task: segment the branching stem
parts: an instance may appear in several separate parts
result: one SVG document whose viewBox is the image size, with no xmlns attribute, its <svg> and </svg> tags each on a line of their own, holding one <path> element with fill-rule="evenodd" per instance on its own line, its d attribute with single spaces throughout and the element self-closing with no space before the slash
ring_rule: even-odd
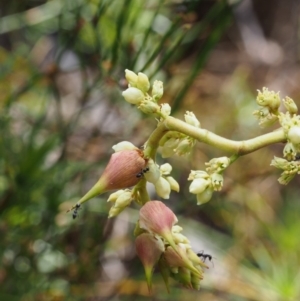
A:
<svg viewBox="0 0 300 301">
<path fill-rule="evenodd" d="M 215 147 L 219 149 L 230 153 L 237 156 L 241 156 L 258 150 L 259 149 L 275 143 L 286 142 L 286 138 L 283 129 L 281 128 L 272 132 L 247 140 L 239 141 L 230 140 L 215 134 L 205 129 L 195 127 L 185 122 L 170 116 L 169 116 L 164 120 L 158 126 L 152 133 L 147 141 L 144 153 L 146 157 L 150 157 L 154 159 L 161 138 L 169 131 L 176 131 L 194 138 L 198 141 Z"/>
</svg>

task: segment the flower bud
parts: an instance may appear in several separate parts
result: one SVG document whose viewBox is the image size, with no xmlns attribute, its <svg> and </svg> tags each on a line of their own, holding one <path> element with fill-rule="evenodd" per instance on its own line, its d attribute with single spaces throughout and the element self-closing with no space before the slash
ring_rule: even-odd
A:
<svg viewBox="0 0 300 301">
<path fill-rule="evenodd" d="M 208 187 L 208 188 L 203 191 L 203 192 L 196 195 L 197 199 L 197 205 L 201 205 L 208 202 L 211 198 L 214 190 L 213 189 L 212 187 Z"/>
<path fill-rule="evenodd" d="M 208 180 L 210 179 L 210 175 L 206 172 L 202 170 L 191 170 L 190 174 L 189 175 L 188 180 L 193 180 L 198 178 L 202 178 Z"/>
<path fill-rule="evenodd" d="M 193 139 L 189 137 L 182 139 L 179 143 L 175 151 L 177 155 L 181 156 L 189 154 L 191 152 L 192 148 L 195 144 L 195 139 Z"/>
<path fill-rule="evenodd" d="M 124 208 L 112 206 L 109 211 L 108 218 L 111 218 L 116 216 L 120 214 L 124 209 Z"/>
<path fill-rule="evenodd" d="M 169 104 L 168 103 L 164 103 L 160 105 L 160 111 L 163 118 L 165 118 L 170 115 L 171 111 L 171 108 Z"/>
<path fill-rule="evenodd" d="M 278 182 L 283 185 L 287 185 L 295 176 L 295 173 L 293 173 L 283 172 L 280 177 L 279 176 Z"/>
<path fill-rule="evenodd" d="M 213 173 L 218 173 L 223 171 L 228 167 L 230 163 L 230 159 L 229 158 L 224 156 L 225 157 L 214 158 L 212 159 L 207 163 L 204 164 L 208 167 L 206 169 L 208 173 L 212 174 Z"/>
<path fill-rule="evenodd" d="M 159 270 L 161 274 L 167 289 L 168 293 L 170 293 L 169 283 L 169 279 L 171 272 L 171 271 L 164 257 L 165 256 L 161 256 L 158 263 Z"/>
<path fill-rule="evenodd" d="M 160 238 L 159 237 L 155 237 L 152 235 L 148 233 L 143 233 L 136 238 L 135 244 L 136 248 L 136 252 L 138 256 L 142 262 L 143 266 L 144 266 L 146 278 L 148 286 L 149 292 L 151 292 L 152 279 L 153 269 L 160 257 L 164 250 L 164 244 Z"/>
<path fill-rule="evenodd" d="M 153 84 L 152 90 L 152 94 L 153 100 L 157 102 L 163 95 L 163 82 L 161 81 L 155 80 Z"/>
<path fill-rule="evenodd" d="M 191 276 L 191 280 L 192 288 L 196 290 L 200 290 L 200 282 L 203 278 L 202 277 L 200 278 L 197 276 L 193 274 Z"/>
<path fill-rule="evenodd" d="M 149 159 L 147 166 L 149 169 L 150 170 L 146 173 L 144 175 L 147 181 L 154 184 L 157 182 L 160 177 L 160 170 L 158 166 L 154 161 L 153 159 Z"/>
<path fill-rule="evenodd" d="M 288 142 L 285 146 L 283 152 L 284 157 L 289 161 L 294 160 L 297 154 L 297 151 L 293 143 Z"/>
<path fill-rule="evenodd" d="M 159 196 L 165 199 L 169 199 L 169 196 L 171 191 L 171 187 L 169 183 L 165 178 L 162 177 L 161 176 L 155 184 L 155 188 L 158 195 Z"/>
<path fill-rule="evenodd" d="M 120 194 L 115 203 L 114 206 L 115 207 L 125 208 L 126 207 L 131 203 L 132 199 L 132 192 L 130 190 L 126 190 L 121 194 Z"/>
<path fill-rule="evenodd" d="M 292 144 L 296 146 L 300 144 L 300 127 L 298 126 L 293 126 L 293 128 L 292 126 L 288 132 L 287 138 L 289 139 Z"/>
<path fill-rule="evenodd" d="M 259 126 L 262 128 L 265 128 L 272 125 L 277 121 L 278 121 L 278 116 L 274 114 L 270 113 L 265 116 L 261 118 L 260 118 L 259 122 Z"/>
<path fill-rule="evenodd" d="M 106 191 L 127 188 L 133 186 L 137 184 L 139 180 L 135 175 L 140 172 L 140 170 L 144 168 L 146 164 L 146 161 L 143 157 L 142 151 L 138 150 L 124 150 L 113 154 L 99 181 L 106 182 Z"/>
<path fill-rule="evenodd" d="M 126 101 L 132 104 L 137 105 L 141 103 L 144 99 L 144 95 L 142 91 L 134 87 L 131 87 L 122 92 L 122 94 Z"/>
<path fill-rule="evenodd" d="M 186 236 L 180 233 L 174 233 L 174 231 L 172 231 L 173 233 L 173 237 L 176 244 L 182 243 L 185 244 L 190 244 L 190 242 Z"/>
<path fill-rule="evenodd" d="M 211 183 L 211 181 L 203 178 L 197 178 L 193 180 L 189 188 L 189 192 L 195 194 L 199 194 L 206 190 Z"/>
<path fill-rule="evenodd" d="M 133 71 L 126 69 L 125 71 L 125 75 L 126 79 L 131 87 L 136 87 L 137 82 L 138 78 L 138 77 Z"/>
<path fill-rule="evenodd" d="M 283 103 L 287 111 L 291 114 L 297 114 L 298 110 L 297 106 L 294 101 L 289 97 L 285 97 L 287 98 L 283 99 Z"/>
<path fill-rule="evenodd" d="M 148 114 L 155 114 L 159 112 L 160 112 L 160 106 L 152 101 L 150 100 L 145 100 L 139 104 L 138 109 L 140 109 L 143 113 Z"/>
<path fill-rule="evenodd" d="M 294 127 L 299 128 L 300 126 L 300 117 L 299 115 L 295 115 L 291 116 L 292 115 L 288 112 L 284 113 L 280 112 L 278 116 L 279 122 L 283 129 L 285 134 L 286 134 L 287 138 L 291 140 L 290 142 L 294 144 L 297 144 L 298 138 L 297 139 L 298 134 L 296 129 L 294 134 L 293 131 L 289 134 L 290 130 Z M 295 141 L 291 141 L 294 139 L 295 137 Z M 289 137 L 290 135 L 290 139 Z"/>
<path fill-rule="evenodd" d="M 277 114 L 270 113 L 268 109 L 269 108 L 264 108 L 254 111 L 253 114 L 259 121 L 259 123 L 260 127 L 264 128 L 270 126 L 276 122 L 277 120 L 278 122 L 278 118 Z"/>
<path fill-rule="evenodd" d="M 271 163 L 271 166 L 275 166 L 277 168 L 284 170 L 279 179 L 278 180 L 280 184 L 287 185 L 294 177 L 298 172 L 299 175 L 300 171 L 300 162 L 298 161 L 290 161 L 290 162 L 284 159 L 276 157 L 275 156 Z"/>
<path fill-rule="evenodd" d="M 193 288 L 191 282 L 191 271 L 189 269 L 183 268 L 179 268 L 177 273 L 176 273 L 173 275 L 175 279 L 185 287 L 191 289 Z"/>
<path fill-rule="evenodd" d="M 150 233 L 157 234 L 161 236 L 176 250 L 176 246 L 173 239 L 172 232 L 172 226 L 178 221 L 177 218 L 171 209 L 170 209 L 160 201 L 149 201 L 140 209 L 139 218 L 139 222 L 140 228 L 144 229 Z"/>
<path fill-rule="evenodd" d="M 275 93 L 274 91 L 269 91 L 267 88 L 263 87 L 263 91 L 258 90 L 258 95 L 256 100 L 258 105 L 265 107 L 267 107 L 271 113 L 275 113 L 277 112 L 280 105 L 280 101 L 279 92 Z"/>
<path fill-rule="evenodd" d="M 194 265 L 198 265 L 205 268 L 209 268 L 207 266 L 194 251 L 190 248 L 188 248 L 186 252 L 188 257 L 192 262 Z"/>
<path fill-rule="evenodd" d="M 120 142 L 112 147 L 116 153 L 117 152 L 124 150 L 138 150 L 138 148 L 130 142 L 126 141 L 121 141 L 123 142 Z"/>
<path fill-rule="evenodd" d="M 274 159 L 272 160 L 270 165 L 280 169 L 286 169 L 289 163 L 287 160 L 279 157 L 274 156 Z"/>
<path fill-rule="evenodd" d="M 211 176 L 211 183 L 214 190 L 219 191 L 222 189 L 223 183 L 223 177 L 222 175 L 217 173 L 213 173 Z"/>
<path fill-rule="evenodd" d="M 178 246 L 177 244 L 177 252 L 172 248 L 169 246 L 164 253 L 164 258 L 165 256 L 166 260 L 170 267 L 180 267 L 189 269 L 192 272 L 199 276 L 203 275 L 201 270 L 196 268 L 193 263 L 188 257 L 186 251 L 186 249 L 183 244 L 179 244 Z"/>
<path fill-rule="evenodd" d="M 124 190 L 119 190 L 115 192 L 110 195 L 107 201 L 108 202 L 116 202 L 116 201 L 120 195 L 124 192 L 126 191 Z"/>
<path fill-rule="evenodd" d="M 263 108 L 259 110 L 255 110 L 253 113 L 254 116 L 259 120 L 263 118 L 269 114 L 269 111 L 265 108 Z"/>
<path fill-rule="evenodd" d="M 139 72 L 138 75 L 138 77 L 136 87 L 145 93 L 149 90 L 150 86 L 150 83 L 148 77 L 143 73 Z"/>
<path fill-rule="evenodd" d="M 201 127 L 199 120 L 197 119 L 193 112 L 190 112 L 188 110 L 184 116 L 186 123 L 190 124 L 191 125 L 199 128 L 200 127 Z"/>
<path fill-rule="evenodd" d="M 76 205 L 79 205 L 98 195 L 103 193 L 107 191 L 126 188 L 136 185 L 140 179 L 135 176 L 145 167 L 147 161 L 143 158 L 143 154 L 141 150 L 137 149 L 138 150 L 127 150 L 119 151 L 113 154 L 112 155 L 102 175 L 98 181 L 79 201 Z M 74 207 L 71 209 L 75 209 L 75 205 Z M 114 195 L 113 199 L 116 197 Z"/>
<path fill-rule="evenodd" d="M 164 163 L 166 164 L 162 164 L 160 167 L 160 170 L 162 175 L 168 175 L 170 174 L 172 170 L 172 166 L 168 163 Z"/>
<path fill-rule="evenodd" d="M 165 177 L 165 179 L 169 182 L 171 190 L 178 192 L 179 192 L 180 188 L 178 183 L 173 177 L 169 176 Z"/>
<path fill-rule="evenodd" d="M 184 229 L 182 227 L 178 225 L 174 225 L 172 228 L 172 232 L 175 233 L 179 233 Z"/>
</svg>

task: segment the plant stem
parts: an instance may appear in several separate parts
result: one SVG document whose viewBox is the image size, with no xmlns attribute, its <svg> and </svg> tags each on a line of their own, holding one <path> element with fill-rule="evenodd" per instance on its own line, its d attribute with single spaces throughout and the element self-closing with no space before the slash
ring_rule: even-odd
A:
<svg viewBox="0 0 300 301">
<path fill-rule="evenodd" d="M 241 156 L 256 151 L 259 149 L 275 143 L 285 142 L 286 138 L 282 127 L 277 130 L 248 140 L 238 141 L 230 140 L 215 134 L 205 129 L 193 127 L 185 122 L 170 116 L 163 120 L 152 133 L 147 141 L 145 150 L 144 152 L 146 157 L 150 157 L 154 159 L 161 138 L 169 131 L 175 131 L 190 136 L 198 141 L 215 147 L 222 150 L 234 154 L 232 155 Z"/>
</svg>

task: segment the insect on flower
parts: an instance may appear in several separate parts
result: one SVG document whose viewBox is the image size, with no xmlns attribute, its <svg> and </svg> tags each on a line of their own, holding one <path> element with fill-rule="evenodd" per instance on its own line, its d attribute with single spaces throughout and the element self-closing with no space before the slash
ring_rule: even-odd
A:
<svg viewBox="0 0 300 301">
<path fill-rule="evenodd" d="M 197 256 L 202 259 L 203 262 L 205 262 L 207 258 L 210 262 L 211 262 L 214 267 L 214 265 L 212 259 L 213 258 L 212 255 L 208 254 L 205 254 L 204 251 L 199 252 L 201 253 L 197 253 Z"/>
<path fill-rule="evenodd" d="M 76 204 L 74 209 L 72 217 L 74 218 L 72 219 L 76 219 L 78 215 L 78 210 L 81 209 L 81 205 L 80 204 Z"/>
<path fill-rule="evenodd" d="M 143 169 L 142 168 L 141 172 L 140 172 L 137 174 L 136 175 L 137 178 L 139 178 L 143 176 L 148 170 L 149 172 L 149 167 L 147 167 Z"/>
</svg>

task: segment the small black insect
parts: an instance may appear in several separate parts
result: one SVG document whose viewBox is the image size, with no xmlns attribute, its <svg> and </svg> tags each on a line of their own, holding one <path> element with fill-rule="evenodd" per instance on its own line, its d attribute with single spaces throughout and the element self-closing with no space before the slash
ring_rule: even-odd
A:
<svg viewBox="0 0 300 301">
<path fill-rule="evenodd" d="M 72 217 L 74 218 L 72 219 L 76 219 L 78 215 L 78 210 L 81 209 L 81 205 L 80 204 L 76 204 L 74 209 Z"/>
<path fill-rule="evenodd" d="M 135 175 L 137 176 L 135 177 L 139 178 L 143 176 L 143 172 L 141 172 Z"/>
<path fill-rule="evenodd" d="M 137 178 L 139 178 L 143 176 L 148 170 L 149 172 L 149 167 L 147 167 L 143 169 L 140 170 L 142 171 L 137 174 L 136 175 Z"/>
<path fill-rule="evenodd" d="M 197 253 L 197 256 L 202 259 L 203 262 L 207 261 L 205 260 L 208 259 L 213 265 L 212 257 L 213 259 L 212 255 L 208 254 L 205 254 L 204 251 L 201 251 L 201 253 Z"/>
</svg>

